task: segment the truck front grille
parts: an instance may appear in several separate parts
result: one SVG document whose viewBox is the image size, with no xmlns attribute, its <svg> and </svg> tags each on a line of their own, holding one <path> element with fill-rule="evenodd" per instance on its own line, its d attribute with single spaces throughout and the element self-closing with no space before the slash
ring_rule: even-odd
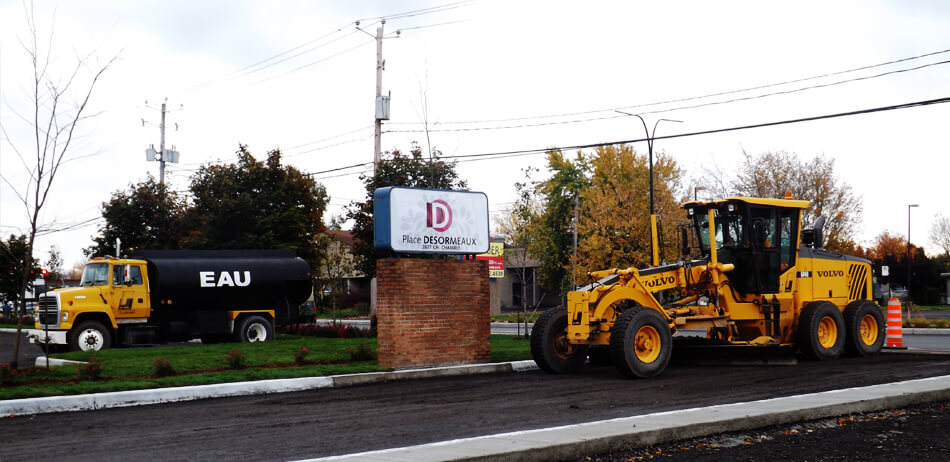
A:
<svg viewBox="0 0 950 462">
<path fill-rule="evenodd" d="M 56 296 L 40 296 L 37 311 L 38 319 L 41 325 L 52 327 L 58 327 L 59 323 L 60 315 L 59 298 Z"/>
</svg>

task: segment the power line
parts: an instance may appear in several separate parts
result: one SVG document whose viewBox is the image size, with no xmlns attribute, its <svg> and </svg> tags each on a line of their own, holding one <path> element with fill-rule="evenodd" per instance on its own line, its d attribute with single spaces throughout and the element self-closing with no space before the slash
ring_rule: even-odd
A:
<svg viewBox="0 0 950 462">
<path fill-rule="evenodd" d="M 500 156 L 509 156 L 518 154 L 525 155 L 538 154 L 556 150 L 565 151 L 565 150 L 586 149 L 596 147 L 623 144 L 628 144 L 647 141 L 650 139 L 655 140 L 671 139 L 749 129 L 836 118 L 881 112 L 940 104 L 950 102 L 950 97 L 936 99 L 853 111 L 795 119 L 708 130 L 672 135 L 658 136 L 650 138 L 643 138 L 569 146 L 491 153 L 462 155 L 446 156 L 441 159 L 457 158 L 455 159 Z"/>
<path fill-rule="evenodd" d="M 720 101 L 715 101 L 693 105 L 639 112 L 642 115 L 666 113 L 689 109 L 694 109 L 711 106 L 727 104 L 736 102 L 760 99 L 773 96 L 789 94 L 861 81 L 902 73 L 915 71 L 926 68 L 950 63 L 950 60 L 930 63 L 911 68 L 901 69 L 868 76 L 857 77 L 839 81 L 757 95 L 743 97 Z M 456 132 L 514 129 L 588 122 L 625 117 L 621 115 L 606 115 L 601 117 L 595 117 L 584 119 L 501 126 L 485 127 L 475 127 L 439 129 L 428 129 L 390 130 L 386 133 Z M 617 108 L 624 109 L 646 107 L 665 103 L 654 103 L 642 105 Z M 675 101 L 684 101 L 697 98 L 688 98 Z M 735 91 L 720 94 L 736 93 Z"/>
<path fill-rule="evenodd" d="M 312 44 L 320 41 L 327 37 L 340 32 L 351 23 L 347 23 L 334 30 L 326 33 L 314 39 L 267 58 L 246 66 L 223 76 L 207 81 L 192 87 L 192 89 L 198 89 L 225 80 L 229 80 L 237 77 L 255 72 L 277 64 L 286 60 L 282 60 L 265 66 L 257 67 L 273 60 Z M 294 56 L 295 57 L 320 47 L 315 47 Z M 328 44 L 339 39 L 335 39 L 327 43 Z M 250 71 L 248 70 L 258 67 L 258 68 Z"/>
<path fill-rule="evenodd" d="M 474 0 L 464 0 L 446 4 L 399 13 L 376 17 L 366 18 L 361 19 L 355 22 L 361 22 L 369 19 L 386 20 L 392 20 L 423 15 L 442 12 L 451 10 L 465 6 L 474 2 Z"/>
<path fill-rule="evenodd" d="M 950 102 L 950 97 L 901 104 L 825 115 L 747 125 L 671 135 L 653 137 L 654 140 L 670 139 L 750 129 L 844 117 L 940 104 Z M 639 138 L 633 139 L 576 145 L 500 152 L 444 156 L 439 159 L 467 159 L 505 157 L 514 157 L 540 154 L 552 151 L 563 151 L 581 149 L 586 149 L 603 146 L 637 143 L 646 141 L 651 138 Z M 372 163 L 360 163 L 323 171 L 308 173 L 307 175 L 315 175 L 364 166 Z"/>
<path fill-rule="evenodd" d="M 900 59 L 833 72 L 780 82 L 709 94 L 649 103 L 612 108 L 546 115 L 517 117 L 513 118 L 460 121 L 440 122 L 440 125 L 472 124 L 554 118 L 592 114 L 604 112 L 613 112 L 617 110 L 627 110 L 704 99 L 793 84 L 861 71 L 943 54 L 950 53 L 950 49 L 937 51 Z M 914 68 L 894 71 L 870 77 L 875 78 L 894 73 L 905 72 L 909 70 L 916 70 L 934 65 L 948 63 L 944 61 Z M 391 122 L 390 125 L 417 125 L 421 122 Z M 869 77 L 861 77 L 852 80 L 865 80 Z M 598 120 L 600 119 L 587 119 L 580 121 Z M 813 87 L 805 87 L 810 90 Z M 850 82 L 847 80 L 842 83 Z"/>
<path fill-rule="evenodd" d="M 267 82 L 274 79 L 287 75 L 326 61 L 359 48 L 373 42 L 369 41 L 365 41 L 356 45 L 320 59 L 298 67 L 255 82 L 254 83 L 255 85 Z"/>
</svg>

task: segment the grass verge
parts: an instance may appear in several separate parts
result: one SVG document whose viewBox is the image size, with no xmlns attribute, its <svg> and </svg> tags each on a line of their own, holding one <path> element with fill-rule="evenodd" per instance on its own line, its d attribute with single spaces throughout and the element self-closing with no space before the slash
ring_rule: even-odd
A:
<svg viewBox="0 0 950 462">
<path fill-rule="evenodd" d="M 100 380 L 79 380 L 78 367 L 74 365 L 45 368 L 24 368 L 9 377 L 0 372 L 0 396 L 0 400 L 34 397 L 66 395 L 271 379 L 323 376 L 384 371 L 375 360 L 351 361 L 351 353 L 359 350 L 361 345 L 375 353 L 377 346 L 375 338 L 320 338 L 281 334 L 274 342 L 246 344 L 186 345 L 114 349 L 97 352 L 75 352 L 53 355 L 58 358 L 88 362 L 93 356 L 103 365 Z M 506 335 L 491 335 L 492 361 L 497 362 L 530 359 L 529 342 Z M 153 367 L 157 358 L 166 359 L 176 373 L 167 377 L 158 377 Z M 226 357 L 234 350 L 240 350 L 245 358 L 243 369 L 234 369 L 229 367 Z M 302 346 L 309 352 L 301 364 L 296 361 L 295 355 Z"/>
</svg>

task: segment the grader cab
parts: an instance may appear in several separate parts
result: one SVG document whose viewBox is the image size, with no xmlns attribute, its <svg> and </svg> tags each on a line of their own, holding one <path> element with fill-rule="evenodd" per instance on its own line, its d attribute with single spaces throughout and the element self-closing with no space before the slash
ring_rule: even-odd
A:
<svg viewBox="0 0 950 462">
<path fill-rule="evenodd" d="M 532 356 L 540 368 L 550 373 L 576 372 L 588 360 L 609 360 L 626 377 L 650 377 L 661 373 L 669 363 L 674 346 L 673 335 L 679 331 L 704 332 L 709 342 L 727 346 L 786 347 L 809 359 L 824 360 L 836 359 L 843 353 L 862 356 L 879 352 L 885 339 L 883 313 L 871 299 L 871 267 L 867 260 L 823 250 L 822 239 L 823 217 L 808 229 L 801 229 L 801 215 L 810 202 L 801 200 L 734 197 L 712 202 L 690 202 L 685 205 L 698 246 L 698 258 L 683 258 L 674 263 L 645 268 L 610 269 L 588 273 L 593 282 L 568 293 L 566 307 L 551 308 L 538 318 L 531 336 Z M 684 256 L 689 253 L 685 228 L 683 236 Z"/>
</svg>

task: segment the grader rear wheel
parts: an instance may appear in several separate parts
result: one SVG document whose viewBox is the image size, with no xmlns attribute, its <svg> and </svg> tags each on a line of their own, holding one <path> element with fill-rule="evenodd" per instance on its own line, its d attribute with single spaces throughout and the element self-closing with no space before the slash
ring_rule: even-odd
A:
<svg viewBox="0 0 950 462">
<path fill-rule="evenodd" d="M 550 373 L 568 373 L 577 372 L 583 365 L 587 357 L 588 349 L 587 345 L 577 345 L 569 342 L 567 332 L 568 321 L 566 309 L 556 307 L 548 310 L 541 315 L 535 323 L 531 333 L 531 347 L 532 357 L 541 369 Z"/>
<path fill-rule="evenodd" d="M 880 308 L 873 302 L 866 300 L 859 300 L 851 303 L 845 308 L 843 315 L 845 323 L 846 337 L 844 348 L 849 355 L 856 356 L 864 356 L 877 353 L 881 350 L 885 337 L 885 324 L 883 315 Z"/>
<path fill-rule="evenodd" d="M 611 354 L 614 365 L 622 375 L 632 378 L 643 378 L 655 376 L 661 373 L 669 363 L 672 347 L 672 336 L 666 320 L 655 310 L 644 307 L 636 307 L 624 311 L 612 329 L 611 338 Z"/>
<path fill-rule="evenodd" d="M 798 326 L 798 341 L 803 355 L 809 359 L 822 360 L 836 359 L 841 355 L 846 337 L 843 317 L 837 306 L 827 301 L 811 302 L 802 309 Z"/>
</svg>

